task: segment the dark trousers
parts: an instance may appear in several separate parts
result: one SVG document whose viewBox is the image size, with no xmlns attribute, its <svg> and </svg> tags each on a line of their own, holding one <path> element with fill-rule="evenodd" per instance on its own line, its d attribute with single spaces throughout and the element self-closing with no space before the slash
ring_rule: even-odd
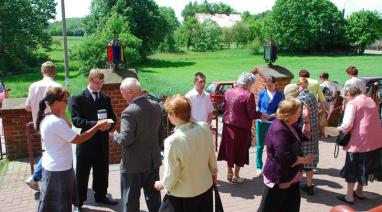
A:
<svg viewBox="0 0 382 212">
<path fill-rule="evenodd" d="M 212 187 L 205 192 L 197 196 L 188 198 L 177 197 L 169 195 L 165 195 L 163 202 L 159 210 L 159 212 L 212 212 L 213 210 L 213 196 Z"/>
<path fill-rule="evenodd" d="M 262 200 L 258 212 L 281 212 L 279 211 L 288 212 L 298 212 L 300 209 L 300 203 L 301 199 L 299 186 L 299 182 L 292 184 L 289 188 L 285 189 L 280 189 L 277 184 L 272 188 L 265 186 L 264 191 L 262 195 Z"/>
<path fill-rule="evenodd" d="M 78 196 L 78 199 L 75 205 L 80 206 L 87 200 L 87 194 L 89 177 L 91 168 L 93 169 L 93 182 L 92 187 L 95 192 L 94 196 L 96 200 L 104 198 L 107 195 L 108 181 L 109 166 L 108 161 L 108 155 L 103 155 L 101 154 L 96 156 L 90 157 L 77 156 L 76 165 L 76 180 Z"/>
<path fill-rule="evenodd" d="M 141 188 L 143 188 L 146 202 L 148 208 L 150 212 L 158 212 L 161 202 L 161 196 L 159 191 L 155 190 L 154 186 L 155 182 L 159 180 L 159 168 L 147 172 L 141 173 L 131 174 L 125 173 L 121 173 L 121 197 L 123 201 L 123 212 L 138 212 L 140 208 L 140 200 L 139 202 L 141 192 Z"/>
</svg>

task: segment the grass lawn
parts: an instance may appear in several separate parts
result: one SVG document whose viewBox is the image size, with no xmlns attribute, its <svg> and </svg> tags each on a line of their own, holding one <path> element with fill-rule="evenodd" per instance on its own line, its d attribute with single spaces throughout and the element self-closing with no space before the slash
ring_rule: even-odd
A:
<svg viewBox="0 0 382 212">
<path fill-rule="evenodd" d="M 208 82 L 220 80 L 235 80 L 240 73 L 251 70 L 255 67 L 265 65 L 261 55 L 251 55 L 248 49 L 227 49 L 222 51 L 199 53 L 201 52 L 187 52 L 182 54 L 162 53 L 158 53 L 151 55 L 148 63 L 137 65 L 136 68 L 143 87 L 153 93 L 163 95 L 169 95 L 177 93 L 185 93 L 193 86 L 192 82 L 194 73 L 200 71 L 206 74 Z M 330 79 L 335 80 L 342 84 L 346 81 L 347 77 L 345 70 L 349 65 L 353 65 L 357 66 L 360 72 L 360 76 L 382 76 L 382 55 L 346 56 L 327 56 L 279 55 L 279 59 L 274 63 L 288 68 L 296 77 L 299 70 L 303 68 L 308 69 L 311 73 L 312 78 L 318 78 L 320 71 L 327 71 L 330 75 Z M 8 77 L 4 79 L 6 86 L 13 89 L 9 94 L 12 97 L 22 97 L 27 95 L 29 85 L 33 82 L 41 78 L 40 70 L 36 69 L 33 73 L 22 74 Z M 87 85 L 87 77 L 78 71 L 79 61 L 69 60 L 71 83 L 71 93 L 77 93 Z M 52 51 L 47 52 L 50 56 L 51 60 L 56 63 L 59 73 L 57 78 L 58 82 L 64 84 L 63 51 L 62 46 L 55 46 Z M 78 37 L 68 37 L 68 46 L 69 50 L 74 48 L 80 43 L 82 38 Z"/>
<path fill-rule="evenodd" d="M 139 66 L 139 76 L 145 88 L 155 93 L 165 94 L 184 93 L 192 87 L 193 74 L 198 71 L 205 73 L 207 77 L 207 81 L 236 80 L 238 75 L 243 72 L 252 70 L 255 66 L 262 66 L 266 64 L 260 55 L 251 55 L 248 49 L 228 49 L 220 51 L 204 53 L 192 52 L 188 52 L 185 54 L 155 54 L 150 57 L 152 61 L 146 64 Z M 304 68 L 309 70 L 312 78 L 318 79 L 320 72 L 327 71 L 330 75 L 330 79 L 337 81 L 342 84 L 348 79 L 348 75 L 344 72 L 349 65 L 354 65 L 358 67 L 361 76 L 382 76 L 382 55 L 348 56 L 302 56 L 280 55 L 275 64 L 283 66 L 289 69 L 295 76 L 294 82 L 300 69 Z"/>
</svg>

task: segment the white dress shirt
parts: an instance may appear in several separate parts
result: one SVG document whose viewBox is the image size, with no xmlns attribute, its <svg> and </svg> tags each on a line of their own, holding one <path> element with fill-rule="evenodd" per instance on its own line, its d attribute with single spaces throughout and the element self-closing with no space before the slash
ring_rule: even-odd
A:
<svg viewBox="0 0 382 212">
<path fill-rule="evenodd" d="M 197 90 L 194 88 L 185 95 L 186 98 L 190 100 L 191 104 L 191 119 L 195 122 L 208 122 L 208 115 L 213 112 L 214 109 L 211 101 L 210 96 L 207 92 L 203 91 L 200 95 Z"/>
</svg>

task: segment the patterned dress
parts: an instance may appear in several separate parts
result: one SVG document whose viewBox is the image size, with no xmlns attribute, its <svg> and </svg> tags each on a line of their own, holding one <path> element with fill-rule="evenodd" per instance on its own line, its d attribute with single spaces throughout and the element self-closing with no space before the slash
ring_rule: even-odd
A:
<svg viewBox="0 0 382 212">
<path fill-rule="evenodd" d="M 319 136 L 319 118 L 318 114 L 319 112 L 317 98 L 316 100 L 315 96 L 306 89 L 306 90 L 302 91 L 297 98 L 298 99 L 304 104 L 306 104 L 309 106 L 310 122 L 311 127 L 312 131 L 312 136 L 311 140 L 302 142 L 302 150 L 304 154 L 305 155 L 309 154 L 313 154 L 317 157 L 316 158 L 311 164 L 306 164 L 304 165 L 304 169 L 313 169 L 317 168 L 317 164 L 319 160 L 319 148 L 318 144 Z M 302 126 L 304 121 L 305 120 L 301 120 L 300 125 Z"/>
</svg>

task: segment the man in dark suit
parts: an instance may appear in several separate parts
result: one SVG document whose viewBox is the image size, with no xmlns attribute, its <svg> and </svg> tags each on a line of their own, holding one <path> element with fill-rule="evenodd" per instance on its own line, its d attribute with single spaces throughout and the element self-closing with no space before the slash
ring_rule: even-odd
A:
<svg viewBox="0 0 382 212">
<path fill-rule="evenodd" d="M 141 188 L 143 188 L 146 201 L 149 211 L 158 212 L 161 202 L 160 192 L 154 189 L 155 181 L 159 180 L 159 168 L 161 164 L 161 156 L 160 152 L 163 147 L 163 142 L 165 135 L 165 129 L 162 120 L 161 109 L 158 103 L 148 99 L 142 95 L 140 84 L 135 78 L 126 78 L 121 84 L 121 92 L 123 97 L 129 105 L 121 114 L 121 128 L 120 133 L 114 132 L 110 139 L 114 142 L 122 145 L 124 153 L 121 160 L 121 191 L 123 203 L 123 212 L 134 212 L 139 211 L 139 201 Z"/>
<path fill-rule="evenodd" d="M 116 205 L 117 202 L 106 197 L 108 185 L 109 159 L 109 154 L 108 131 L 112 129 L 116 120 L 112 107 L 110 98 L 101 92 L 104 81 L 104 74 L 98 69 L 93 69 L 89 72 L 88 81 L 88 87 L 79 93 L 79 94 L 72 97 L 72 103 L 71 108 L 73 125 L 78 128 L 81 128 L 81 133 L 86 131 L 92 127 L 101 119 L 110 119 L 108 126 L 99 130 L 92 138 L 76 147 L 76 154 L 77 158 L 76 163 L 76 179 L 78 194 L 78 200 L 74 203 L 75 207 L 75 211 L 80 211 L 84 201 L 86 201 L 87 197 L 88 182 L 91 168 L 93 168 L 93 185 L 92 187 L 95 192 L 94 196 L 97 203 L 102 203 L 110 205 Z"/>
</svg>

